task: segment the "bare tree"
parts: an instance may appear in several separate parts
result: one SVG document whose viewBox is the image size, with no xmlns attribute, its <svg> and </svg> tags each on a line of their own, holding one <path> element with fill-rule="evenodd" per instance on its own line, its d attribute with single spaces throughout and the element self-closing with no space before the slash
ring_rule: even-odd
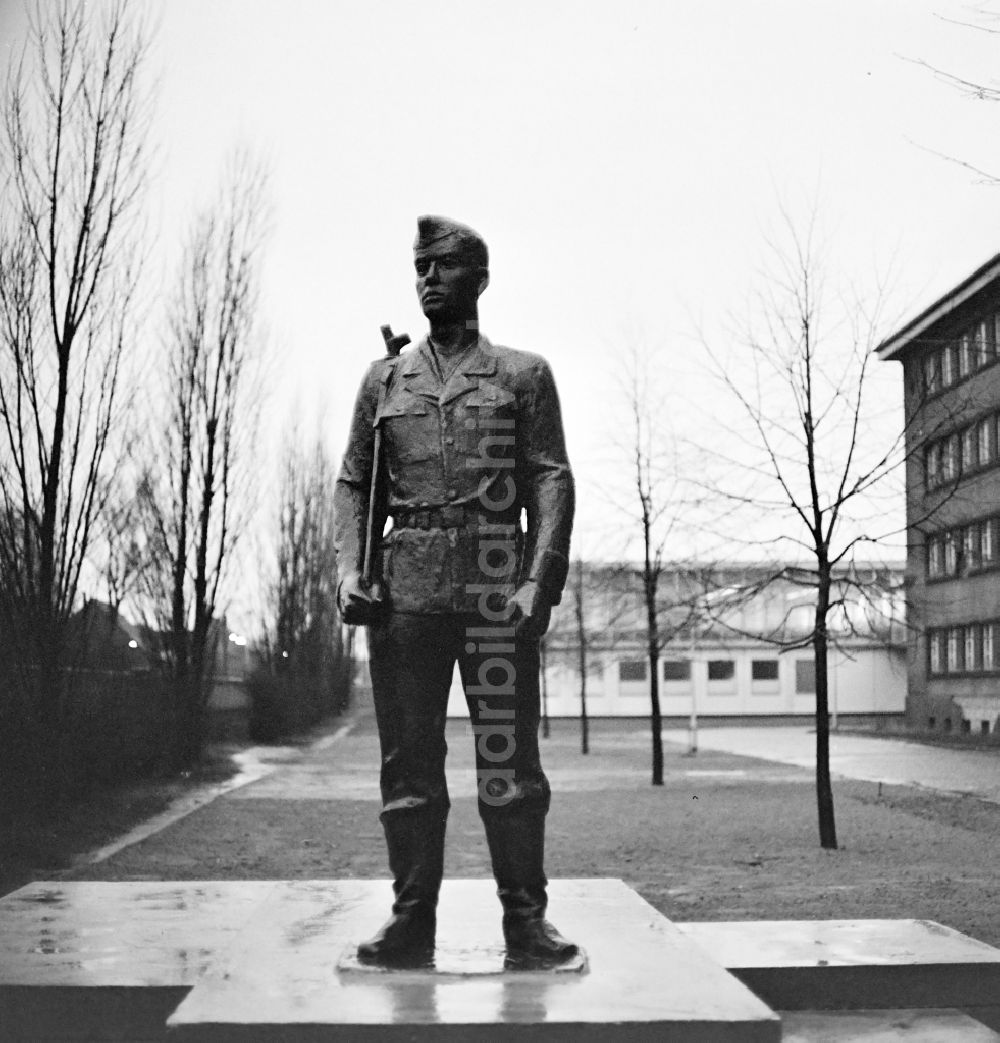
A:
<svg viewBox="0 0 1000 1043">
<path fill-rule="evenodd" d="M 296 446 L 287 447 L 281 491 L 276 552 L 277 574 L 274 590 L 276 616 L 274 628 L 275 648 L 289 654 L 281 657 L 286 662 L 306 640 L 309 634 L 328 629 L 335 619 L 336 558 L 333 546 L 333 517 L 332 494 L 336 468 L 321 442 L 317 441 L 309 455 Z"/>
<path fill-rule="evenodd" d="M 625 509 L 634 524 L 638 525 L 642 543 L 641 587 L 645 621 L 644 631 L 650 690 L 652 757 L 651 785 L 663 785 L 662 715 L 659 694 L 659 662 L 664 641 L 660 584 L 667 563 L 666 548 L 681 515 L 672 434 L 664 427 L 665 411 L 650 352 L 636 341 L 627 352 L 622 385 L 624 400 L 628 413 L 628 442 L 622 445 L 622 452 L 628 454 L 632 487 L 625 501 L 633 506 Z"/>
<path fill-rule="evenodd" d="M 907 58 L 906 60 L 925 69 L 960 95 L 971 100 L 995 102 L 1000 101 L 1000 87 L 995 83 L 986 83 L 979 79 L 945 70 L 923 59 Z M 938 15 L 941 21 L 971 29 L 975 31 L 993 36 L 1000 36 L 1000 13 L 983 9 L 971 9 L 970 13 L 979 20 L 970 22 Z M 994 186 L 1000 181 L 1000 175 L 966 160 L 945 154 L 933 149 L 920 146 L 925 151 L 964 168 L 976 176 L 980 183 Z M 990 140 L 990 135 L 985 135 L 983 140 Z"/>
<path fill-rule="evenodd" d="M 349 694 L 351 667 L 350 629 L 341 624 L 336 607 L 337 562 L 333 541 L 333 488 L 337 467 L 319 439 L 309 453 L 301 450 L 294 427 L 286 447 L 280 486 L 274 557 L 274 576 L 269 595 L 269 619 L 266 624 L 264 677 L 259 674 L 253 679 L 254 710 L 252 720 L 257 738 L 269 739 L 313 723 L 345 707 Z"/>
<path fill-rule="evenodd" d="M 260 342 L 257 332 L 259 270 L 265 230 L 265 174 L 249 156 L 241 152 L 232 159 L 217 201 L 196 215 L 183 255 L 179 276 L 169 303 L 163 380 L 167 407 L 159 443 L 151 446 L 151 456 L 161 463 L 140 486 L 153 550 L 146 591 L 163 630 L 168 634 L 165 651 L 174 682 L 178 727 L 177 763 L 191 763 L 200 753 L 215 650 L 213 621 L 217 615 L 224 576 L 247 519 L 252 443 L 259 395 L 256 379 Z"/>
<path fill-rule="evenodd" d="M 4 83 L 0 137 L 0 447 L 0 617 L 23 685 L 35 686 L 38 721 L 51 729 L 58 721 L 66 622 L 76 603 L 81 571 L 111 481 L 117 425 L 125 397 L 121 371 L 134 335 L 132 324 L 139 256 L 137 247 L 148 110 L 140 78 L 146 50 L 144 32 L 122 1 L 95 16 L 82 0 L 62 0 L 32 7 L 28 41 Z"/>
<path fill-rule="evenodd" d="M 802 234 L 783 210 L 784 239 L 770 245 L 772 262 L 738 339 L 738 352 L 724 356 L 706 346 L 713 367 L 734 409 L 712 410 L 713 445 L 701 447 L 705 467 L 691 479 L 720 504 L 719 512 L 740 525 L 739 534 L 727 533 L 732 546 L 750 547 L 769 558 L 742 586 L 741 597 L 755 597 L 777 581 L 806 588 L 812 596 L 812 626 L 790 637 L 782 619 L 768 637 L 788 647 L 812 647 L 815 662 L 816 788 L 821 847 L 838 847 L 829 764 L 829 700 L 828 651 L 836 639 L 830 619 L 858 597 L 876 610 L 885 603 L 884 574 L 855 567 L 857 553 L 899 537 L 904 523 L 895 515 L 902 500 L 902 464 L 919 452 L 934 431 L 908 432 L 882 374 L 873 372 L 884 293 L 881 285 L 868 308 L 853 296 L 834 299 L 821 282 L 824 268 L 813 215 Z M 727 613 L 733 605 L 730 596 L 721 602 Z M 937 430 L 948 427 L 944 416 Z"/>
<path fill-rule="evenodd" d="M 119 475 L 111 486 L 105 498 L 105 504 L 99 523 L 99 538 L 95 556 L 100 570 L 109 603 L 115 613 L 119 613 L 124 602 L 139 591 L 148 556 L 148 540 L 142 526 L 143 522 L 141 501 L 134 484 L 127 484 Z"/>
</svg>

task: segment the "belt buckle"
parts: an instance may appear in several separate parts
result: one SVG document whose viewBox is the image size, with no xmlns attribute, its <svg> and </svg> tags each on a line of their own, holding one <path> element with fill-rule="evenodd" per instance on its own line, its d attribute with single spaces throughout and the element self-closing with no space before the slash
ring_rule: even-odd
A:
<svg viewBox="0 0 1000 1043">
<path fill-rule="evenodd" d="M 426 509 L 421 509 L 414 512 L 414 526 L 425 531 L 430 530 L 430 512 Z"/>
<path fill-rule="evenodd" d="M 454 504 L 446 504 L 441 509 L 442 528 L 455 528 L 460 527 L 464 524 L 465 518 L 465 511 L 464 507 Z"/>
</svg>

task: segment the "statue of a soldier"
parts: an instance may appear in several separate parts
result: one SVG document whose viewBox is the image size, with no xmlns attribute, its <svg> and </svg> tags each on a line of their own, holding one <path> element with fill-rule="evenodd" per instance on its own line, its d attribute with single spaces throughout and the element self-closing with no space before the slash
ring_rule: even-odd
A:
<svg viewBox="0 0 1000 1043">
<path fill-rule="evenodd" d="M 478 800 L 502 907 L 508 966 L 553 966 L 574 958 L 579 950 L 545 920 L 547 880 L 543 870 L 544 824 L 551 793 L 539 759 L 539 643 L 565 582 L 575 498 L 556 390 L 549 366 L 540 356 L 493 345 L 478 331 L 478 299 L 489 282 L 487 245 L 475 231 L 450 219 L 420 217 L 414 249 L 417 294 L 430 326 L 429 336 L 397 359 L 380 360 L 370 367 L 361 386 L 335 494 L 340 608 L 346 623 L 367 625 L 372 683 L 381 750 L 382 817 L 394 886 L 392 916 L 374 938 L 358 946 L 361 962 L 409 967 L 432 962 L 449 798 L 445 778 L 446 709 L 454 664 L 458 662 L 476 740 Z M 379 565 L 369 582 L 363 574 L 375 447 L 383 476 L 373 513 Z M 394 524 L 382 539 L 386 513 Z"/>
</svg>

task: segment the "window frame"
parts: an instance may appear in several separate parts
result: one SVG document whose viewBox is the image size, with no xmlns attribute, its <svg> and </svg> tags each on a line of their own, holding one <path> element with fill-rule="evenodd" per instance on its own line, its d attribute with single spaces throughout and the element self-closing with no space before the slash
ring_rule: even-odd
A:
<svg viewBox="0 0 1000 1043">
<path fill-rule="evenodd" d="M 776 657 L 764 659 L 751 659 L 751 684 L 762 686 L 776 685 L 780 683 L 780 659 Z M 756 671 L 759 666 L 773 667 L 773 676 L 761 677 L 756 676 Z"/>
<path fill-rule="evenodd" d="M 620 684 L 648 684 L 649 676 L 649 665 L 647 660 L 622 659 L 618 661 L 618 680 Z M 623 676 L 625 667 L 642 666 L 642 677 L 630 678 Z"/>
<path fill-rule="evenodd" d="M 989 466 L 995 462 L 996 457 L 994 441 L 995 425 L 992 421 L 992 417 L 988 416 L 980 419 L 975 425 L 976 433 L 978 463 L 980 467 Z"/>
<path fill-rule="evenodd" d="M 736 678 L 735 659 L 709 659 L 707 662 L 707 680 L 710 685 L 726 685 L 734 683 Z M 729 672 L 724 677 L 712 677 L 713 669 L 727 664 L 729 668 Z"/>
<path fill-rule="evenodd" d="M 952 386 L 955 382 L 955 373 L 956 367 L 953 347 L 949 345 L 941 349 L 941 385 L 942 389 L 946 389 Z"/>
<path fill-rule="evenodd" d="M 944 663 L 943 659 L 942 634 L 938 629 L 932 629 L 927 631 L 928 649 L 928 675 L 933 677 L 940 676 L 944 673 L 943 668 Z"/>
<path fill-rule="evenodd" d="M 960 381 L 965 379 L 975 371 L 973 364 L 972 339 L 971 334 L 967 332 L 960 335 L 958 343 L 958 372 L 957 379 Z"/>
<path fill-rule="evenodd" d="M 977 425 L 974 424 L 962 430 L 960 438 L 959 465 L 961 474 L 971 473 L 978 469 L 978 446 Z"/>
<path fill-rule="evenodd" d="M 660 661 L 662 665 L 661 674 L 662 679 L 665 684 L 690 684 L 692 679 L 692 663 L 690 659 L 664 659 Z M 686 671 L 683 677 L 667 677 L 667 667 L 670 665 L 681 665 L 686 667 Z"/>
<path fill-rule="evenodd" d="M 795 660 L 795 695 L 816 695 L 816 683 L 815 660 L 811 658 L 800 658 Z M 811 683 L 811 687 L 804 686 Z"/>
</svg>

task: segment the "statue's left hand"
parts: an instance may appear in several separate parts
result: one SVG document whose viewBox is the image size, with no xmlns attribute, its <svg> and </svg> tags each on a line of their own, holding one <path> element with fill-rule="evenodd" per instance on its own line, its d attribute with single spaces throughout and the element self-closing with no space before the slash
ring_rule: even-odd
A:
<svg viewBox="0 0 1000 1043">
<path fill-rule="evenodd" d="M 535 581 L 529 580 L 516 589 L 511 601 L 515 609 L 511 618 L 515 628 L 515 635 L 536 639 L 542 637 L 548 629 L 551 613 L 551 605 Z"/>
<path fill-rule="evenodd" d="M 385 595 L 381 583 L 377 582 L 370 586 L 365 584 L 357 570 L 346 574 L 338 586 L 337 599 L 343 621 L 349 625 L 371 625 L 380 621 L 385 607 Z"/>
</svg>

